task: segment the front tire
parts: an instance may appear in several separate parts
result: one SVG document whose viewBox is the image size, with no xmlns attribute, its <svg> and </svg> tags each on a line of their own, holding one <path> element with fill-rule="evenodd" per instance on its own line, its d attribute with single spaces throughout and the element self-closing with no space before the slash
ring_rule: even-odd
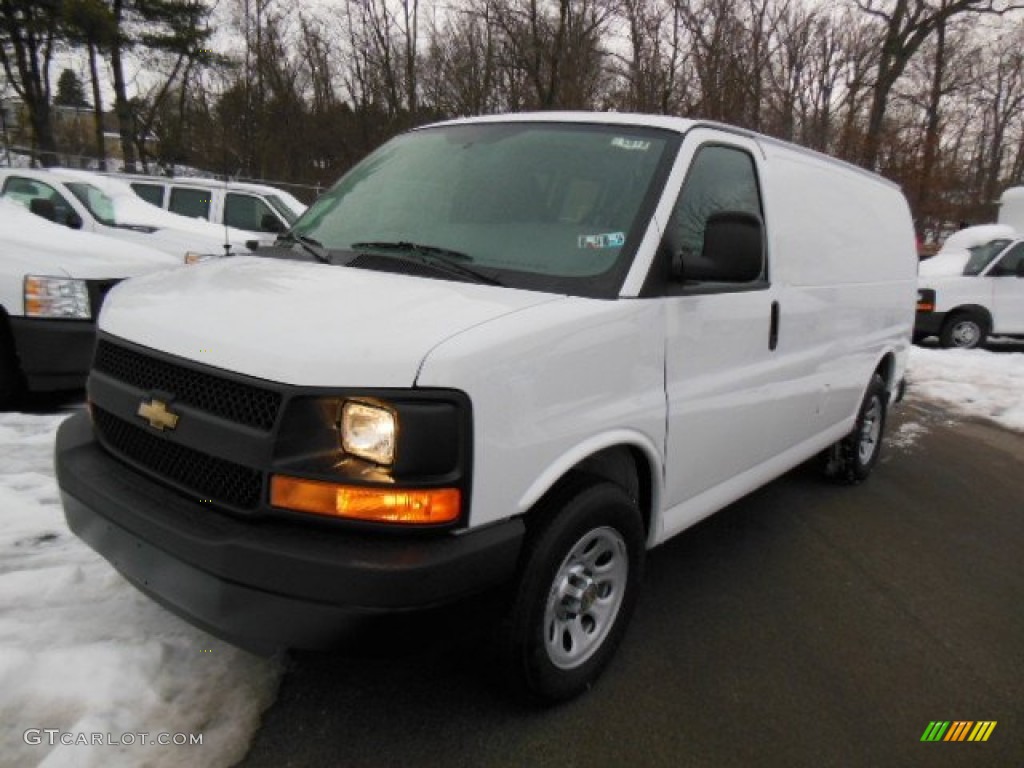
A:
<svg viewBox="0 0 1024 768">
<path fill-rule="evenodd" d="M 881 376 L 874 374 L 869 384 L 857 416 L 854 429 L 824 453 L 824 470 L 826 477 L 839 484 L 852 485 L 860 483 L 868 477 L 879 458 L 887 411 L 889 393 Z"/>
<path fill-rule="evenodd" d="M 536 512 L 536 527 L 529 532 L 514 598 L 501 629 L 502 660 L 514 692 L 528 699 L 555 702 L 572 698 L 591 686 L 611 660 L 623 636 L 634 608 L 644 560 L 644 529 L 637 506 L 620 487 L 606 481 L 581 476 L 573 478 L 546 498 Z"/>
</svg>

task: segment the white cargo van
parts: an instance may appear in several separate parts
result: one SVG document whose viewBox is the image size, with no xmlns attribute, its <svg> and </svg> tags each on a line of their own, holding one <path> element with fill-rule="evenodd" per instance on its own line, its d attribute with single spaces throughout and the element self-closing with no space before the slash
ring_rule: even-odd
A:
<svg viewBox="0 0 1024 768">
<path fill-rule="evenodd" d="M 0 410 L 10 407 L 25 388 L 36 391 L 76 388 L 84 385 L 92 358 L 96 330 L 95 321 L 100 307 L 109 290 L 124 278 L 171 267 L 181 262 L 160 251 L 88 233 L 74 232 L 32 214 L 12 202 L 0 198 L 0 320 Z"/>
<path fill-rule="evenodd" d="M 942 347 L 971 349 L 984 345 L 990 336 L 1024 336 L 1024 238 L 1007 224 L 972 226 L 952 235 L 936 256 L 920 265 L 918 303 L 914 331 L 915 341 L 937 336 Z"/>
<path fill-rule="evenodd" d="M 203 178 L 146 176 L 131 174 L 114 174 L 129 185 L 138 196 L 146 201 L 180 215 L 199 218 L 258 234 L 274 234 L 286 231 L 305 210 L 306 206 L 289 193 L 271 186 L 247 182 L 223 181 Z"/>
<path fill-rule="evenodd" d="M 247 253 L 252 234 L 169 213 L 138 198 L 124 182 L 110 177 L 74 170 L 0 169 L 0 196 L 20 204 L 42 217 L 71 229 L 94 233 L 156 249 L 175 256 L 183 263 L 188 254 L 224 256 L 227 243 L 232 254 Z M 264 236 L 263 242 L 273 242 L 273 236 Z"/>
<path fill-rule="evenodd" d="M 57 472 L 69 526 L 139 588 L 198 625 L 249 648 L 330 646 L 360 619 L 446 604 L 493 587 L 505 612 L 498 643 L 515 688 L 542 699 L 564 699 L 585 690 L 608 663 L 622 638 L 640 587 L 645 551 L 816 455 L 829 475 L 847 484 L 864 480 L 878 459 L 887 409 L 901 390 L 913 321 L 917 257 L 909 209 L 898 188 L 873 175 L 805 150 L 739 129 L 669 117 L 612 114 L 546 113 L 462 120 L 413 130 L 379 148 L 311 206 L 282 247 L 127 284 L 104 306 L 98 348 L 88 387 L 92 413 L 67 420 L 58 435 Z"/>
</svg>

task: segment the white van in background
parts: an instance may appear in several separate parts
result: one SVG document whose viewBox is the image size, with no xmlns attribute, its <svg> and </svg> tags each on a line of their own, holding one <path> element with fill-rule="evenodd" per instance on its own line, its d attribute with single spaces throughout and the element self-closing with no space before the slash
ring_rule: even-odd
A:
<svg viewBox="0 0 1024 768">
<path fill-rule="evenodd" d="M 99 235 L 71 230 L 31 213 L 15 203 L 0 198 L 0 380 L 0 410 L 9 407 L 24 389 L 39 391 L 78 388 L 84 384 L 93 353 L 98 312 L 109 290 L 124 278 L 175 267 L 181 260 L 155 249 Z"/>
<path fill-rule="evenodd" d="M 1012 227 L 1016 232 L 1024 234 L 1024 186 L 1010 187 L 1001 195 L 997 223 Z"/>
<path fill-rule="evenodd" d="M 804 149 L 738 128 L 665 116 L 551 112 L 486 117 L 425 126 L 387 142 L 320 197 L 275 248 L 126 283 L 105 306 L 89 388 L 92 415 L 75 414 L 57 432 L 56 471 L 69 527 L 140 589 L 197 625 L 252 649 L 331 646 L 365 619 L 450 604 L 484 591 L 504 616 L 495 636 L 507 676 L 517 691 L 542 700 L 562 700 L 586 690 L 613 658 L 641 588 L 645 552 L 814 456 L 827 476 L 845 484 L 863 481 L 878 462 L 888 406 L 899 398 L 910 348 L 917 260 L 910 211 L 898 188 L 877 176 Z"/>
<path fill-rule="evenodd" d="M 934 257 L 919 264 L 918 300 L 914 331 L 916 342 L 937 335 L 941 347 L 968 349 L 983 346 L 990 336 L 1024 336 L 1024 238 L 1019 231 L 1004 223 L 969 227 L 953 234 Z"/>
<path fill-rule="evenodd" d="M 0 196 L 20 204 L 38 215 L 69 228 L 103 235 L 157 249 L 174 256 L 182 263 L 188 254 L 224 256 L 226 243 L 233 254 L 250 252 L 247 242 L 253 239 L 252 234 L 173 214 L 142 201 L 126 183 L 114 178 L 84 171 L 59 169 L 41 170 L 0 168 Z M 265 236 L 261 239 L 265 244 L 273 241 L 273 236 Z"/>
<path fill-rule="evenodd" d="M 287 230 L 307 207 L 290 193 L 270 186 L 252 183 L 185 177 L 143 176 L 123 173 L 114 175 L 128 183 L 138 196 L 150 203 L 183 216 L 203 219 L 261 235 L 276 234 Z"/>
</svg>

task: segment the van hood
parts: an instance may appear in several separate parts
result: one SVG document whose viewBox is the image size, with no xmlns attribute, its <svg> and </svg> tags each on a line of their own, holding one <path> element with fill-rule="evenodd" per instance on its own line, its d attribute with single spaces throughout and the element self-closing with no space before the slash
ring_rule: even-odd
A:
<svg viewBox="0 0 1024 768">
<path fill-rule="evenodd" d="M 103 331 L 143 346 L 219 368 L 277 382 L 303 386 L 344 387 L 409 387 L 415 382 L 422 361 L 431 350 L 452 335 L 511 313 L 565 298 L 548 294 L 364 270 L 355 268 L 250 257 L 236 257 L 140 278 L 119 285 L 106 300 L 98 323 Z"/>
</svg>

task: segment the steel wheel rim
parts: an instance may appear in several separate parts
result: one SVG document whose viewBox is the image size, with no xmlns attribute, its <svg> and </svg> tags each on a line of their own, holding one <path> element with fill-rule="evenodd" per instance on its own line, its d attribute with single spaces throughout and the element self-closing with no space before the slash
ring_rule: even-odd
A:
<svg viewBox="0 0 1024 768">
<path fill-rule="evenodd" d="M 881 435 L 882 425 L 882 406 L 879 397 L 873 396 L 863 418 L 858 449 L 859 459 L 862 465 L 869 464 L 876 450 Z"/>
<path fill-rule="evenodd" d="M 588 661 L 601 646 L 614 625 L 625 595 L 629 566 L 626 542 L 618 531 L 610 527 L 601 527 L 588 532 L 575 543 L 558 569 L 552 582 L 544 612 L 544 644 L 551 663 L 559 669 L 574 669 Z"/>
<path fill-rule="evenodd" d="M 952 333 L 952 337 L 953 341 L 956 346 L 970 348 L 976 345 L 980 337 L 980 329 L 977 324 L 971 321 L 962 321 L 955 324 Z"/>
</svg>

